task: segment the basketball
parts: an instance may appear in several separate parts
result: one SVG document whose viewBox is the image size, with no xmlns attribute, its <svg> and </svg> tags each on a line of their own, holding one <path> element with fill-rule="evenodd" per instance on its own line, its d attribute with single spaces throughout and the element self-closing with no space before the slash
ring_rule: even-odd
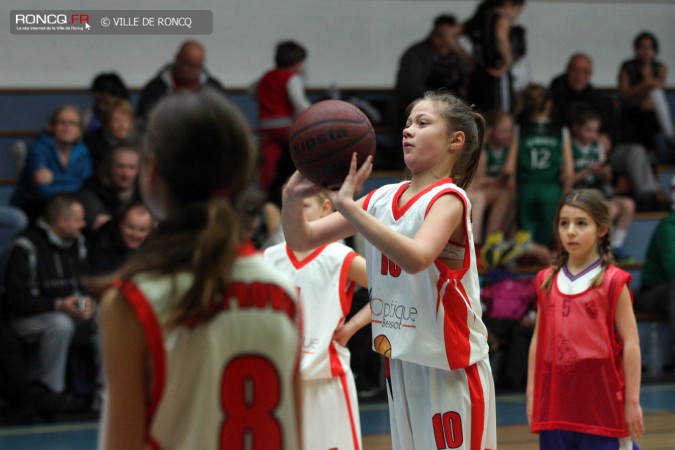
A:
<svg viewBox="0 0 675 450">
<path fill-rule="evenodd" d="M 387 357 L 391 357 L 391 344 L 386 335 L 382 334 L 375 337 L 374 341 L 374 345 L 375 351 Z"/>
<path fill-rule="evenodd" d="M 313 104 L 298 116 L 291 127 L 289 135 L 290 153 L 294 164 L 298 171 L 313 183 L 332 189 L 339 189 L 349 171 L 352 156 L 356 151 L 359 168 L 369 155 L 375 155 L 376 143 L 375 132 L 367 116 L 359 109 L 350 103 L 338 100 L 325 100 Z"/>
</svg>

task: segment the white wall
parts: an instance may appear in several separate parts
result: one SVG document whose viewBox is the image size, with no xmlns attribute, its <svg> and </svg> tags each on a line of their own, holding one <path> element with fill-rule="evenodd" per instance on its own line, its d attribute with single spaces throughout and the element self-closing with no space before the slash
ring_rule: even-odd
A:
<svg viewBox="0 0 675 450">
<path fill-rule="evenodd" d="M 165 63 L 171 60 L 179 43 L 189 36 L 16 36 L 9 33 L 10 10 L 19 9 L 211 9 L 214 16 L 214 30 L 212 35 L 197 37 L 206 45 L 208 68 L 230 88 L 245 87 L 271 65 L 274 45 L 280 39 L 291 38 L 305 44 L 309 51 L 309 87 L 323 87 L 335 82 L 342 87 L 391 87 L 393 83 L 399 56 L 408 45 L 424 37 L 437 13 L 451 12 L 462 21 L 471 15 L 478 1 L 386 0 L 112 0 L 69 1 L 2 0 L 0 4 L 0 88 L 31 87 L 87 87 L 95 74 L 102 71 L 117 70 L 130 87 L 140 87 Z M 650 30 L 658 36 L 661 46 L 660 59 L 675 71 L 675 2 L 666 0 L 640 1 L 609 0 L 579 1 L 529 0 L 519 22 L 528 29 L 529 56 L 535 80 L 547 84 L 553 76 L 561 72 L 570 53 L 583 50 L 595 59 L 594 84 L 605 87 L 615 86 L 619 63 L 632 55 L 632 38 L 642 30 Z M 675 86 L 675 77 L 670 75 L 668 86 Z"/>
</svg>

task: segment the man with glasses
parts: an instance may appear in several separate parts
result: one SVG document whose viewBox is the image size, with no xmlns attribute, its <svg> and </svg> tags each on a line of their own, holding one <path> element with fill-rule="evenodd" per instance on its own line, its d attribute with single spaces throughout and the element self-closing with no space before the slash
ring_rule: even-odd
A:
<svg viewBox="0 0 675 450">
<path fill-rule="evenodd" d="M 585 53 L 576 53 L 570 57 L 565 72 L 552 80 L 549 90 L 553 108 L 551 115 L 552 121 L 570 127 L 570 113 L 574 105 L 586 104 L 600 114 L 602 121 L 601 135 L 599 139 L 607 153 L 607 159 L 611 167 L 615 178 L 625 175 L 630 185 L 630 191 L 621 193 L 633 196 L 639 211 L 664 210 L 670 206 L 665 202 L 645 147 L 625 136 L 624 129 L 619 122 L 611 98 L 603 94 L 591 84 L 592 68 L 592 59 Z"/>
</svg>

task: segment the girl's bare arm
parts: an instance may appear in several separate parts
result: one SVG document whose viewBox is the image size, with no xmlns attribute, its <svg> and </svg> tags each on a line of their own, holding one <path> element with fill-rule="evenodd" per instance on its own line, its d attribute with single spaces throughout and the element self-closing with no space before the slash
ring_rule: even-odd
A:
<svg viewBox="0 0 675 450">
<path fill-rule="evenodd" d="M 339 214 L 334 213 L 310 223 L 305 220 L 303 212 L 303 199 L 321 193 L 322 188 L 313 184 L 298 172 L 296 171 L 289 180 L 282 194 L 282 201 L 281 220 L 285 238 L 287 243 L 295 251 L 307 251 L 327 243 L 334 242 L 353 235 L 355 231 L 346 219 Z M 362 204 L 363 200 L 358 203 Z"/>
<path fill-rule="evenodd" d="M 539 315 L 537 315 L 535 326 L 528 353 L 528 369 L 527 376 L 526 399 L 526 411 L 528 424 L 531 428 L 532 425 L 532 419 L 534 395 L 534 381 L 536 365 L 537 341 L 539 319 Z"/>
<path fill-rule="evenodd" d="M 628 433 L 633 437 L 640 437 L 644 431 L 643 415 L 639 400 L 641 376 L 641 360 L 638 330 L 628 287 L 624 286 L 619 296 L 615 312 L 615 322 L 617 331 L 622 340 L 624 346 L 623 353 L 623 364 L 625 376 L 625 417 Z"/>
<path fill-rule="evenodd" d="M 118 291 L 111 289 L 104 294 L 100 303 L 100 314 L 103 358 L 105 375 L 108 391 L 106 405 L 104 429 L 106 433 L 102 441 L 104 450 L 140 450 L 145 448 L 146 403 L 148 398 L 147 373 L 148 361 L 146 340 L 141 326 L 131 308 L 122 298 Z"/>
</svg>

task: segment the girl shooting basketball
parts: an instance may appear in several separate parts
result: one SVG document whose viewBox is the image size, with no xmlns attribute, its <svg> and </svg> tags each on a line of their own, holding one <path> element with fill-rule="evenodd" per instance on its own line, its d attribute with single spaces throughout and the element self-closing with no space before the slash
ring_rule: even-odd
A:
<svg viewBox="0 0 675 450">
<path fill-rule="evenodd" d="M 471 206 L 464 191 L 470 182 L 478 161 L 485 125 L 483 118 L 460 100 L 449 94 L 429 93 L 412 103 L 402 141 L 405 163 L 413 175 L 410 181 L 382 187 L 355 202 L 354 194 L 373 169 L 371 157 L 357 170 L 355 156 L 352 160 L 350 171 L 339 191 L 322 190 L 331 200 L 337 212 L 310 223 L 303 216 L 303 199 L 322 191 L 297 172 L 292 176 L 283 193 L 282 221 L 288 245 L 295 250 L 303 251 L 358 233 L 365 236 L 374 342 L 377 351 L 387 356 L 388 387 L 393 449 L 410 450 L 435 448 L 496 449 L 494 390 L 488 359 L 487 332 L 481 318 L 478 279 L 470 220 Z"/>
<path fill-rule="evenodd" d="M 540 449 L 545 450 L 581 450 L 638 449 L 629 437 L 639 437 L 644 431 L 642 411 L 639 402 L 641 367 L 638 334 L 629 287 L 630 275 L 614 265 L 610 245 L 610 221 L 608 205 L 598 190 L 576 190 L 564 196 L 559 205 L 555 221 L 557 235 L 562 243 L 562 250 L 553 266 L 540 272 L 537 277 L 539 312 L 529 352 L 527 395 L 527 415 L 532 431 L 540 434 Z"/>
<path fill-rule="evenodd" d="M 204 91 L 167 96 L 151 113 L 147 131 L 147 160 L 140 179 L 144 198 L 161 223 L 156 233 L 123 269 L 101 300 L 102 341 L 108 394 L 100 439 L 104 449 L 178 448 L 203 449 L 300 449 L 297 391 L 300 329 L 293 285 L 277 273 L 250 244 L 241 245 L 240 235 L 246 232 L 236 208 L 251 179 L 254 155 L 246 126 L 236 109 L 217 93 Z"/>
</svg>

